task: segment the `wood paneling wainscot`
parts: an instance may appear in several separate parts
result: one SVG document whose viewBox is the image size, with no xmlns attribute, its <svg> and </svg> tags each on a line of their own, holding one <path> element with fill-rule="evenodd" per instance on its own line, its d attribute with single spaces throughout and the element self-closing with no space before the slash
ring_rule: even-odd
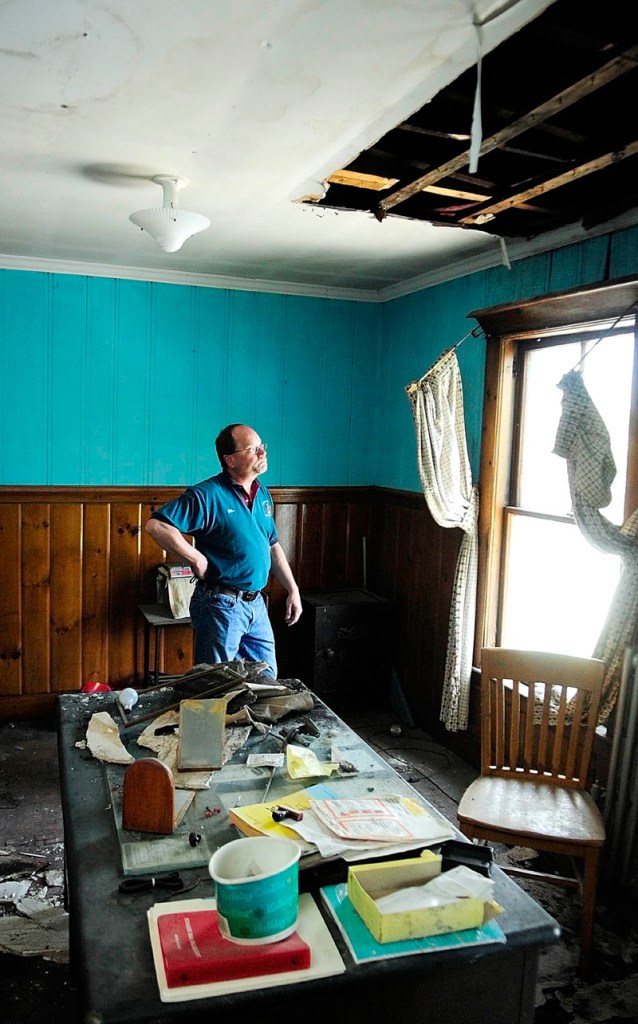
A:
<svg viewBox="0 0 638 1024">
<path fill-rule="evenodd" d="M 372 501 L 371 556 L 368 587 L 391 600 L 393 608 L 393 661 L 398 681 L 416 724 L 457 752 L 477 764 L 480 751 L 479 689 L 474 679 L 472 686 L 469 729 L 465 732 L 447 733 L 439 719 L 447 650 L 450 605 L 457 559 L 462 540 L 462 530 L 439 528 L 430 514 L 423 496 L 413 492 L 373 488 Z"/>
<path fill-rule="evenodd" d="M 0 598 L 0 717 L 25 717 L 52 712 L 57 693 L 78 691 L 87 682 L 107 682 L 113 689 L 142 680 L 142 628 L 137 604 L 154 601 L 156 567 L 162 555 L 142 528 L 152 508 L 178 493 L 179 489 L 110 488 L 66 487 L 0 487 L 0 550 L 6 577 Z M 191 631 L 178 629 L 165 655 L 166 671 L 179 671 L 190 666 L 192 657 Z"/>
<path fill-rule="evenodd" d="M 52 714 L 57 693 L 79 691 L 87 681 L 105 682 L 113 689 L 142 684 L 143 624 L 137 605 L 154 602 L 156 569 L 163 556 L 143 527 L 151 512 L 181 492 L 182 488 L 0 487 L 0 550 L 5 580 L 0 592 L 0 719 Z M 271 488 L 280 538 L 302 591 L 364 587 L 393 602 L 393 659 L 396 673 L 416 723 L 434 732 L 438 722 L 447 638 L 448 612 L 461 531 L 440 529 L 431 518 L 421 494 L 373 487 L 347 488 Z M 296 677 L 289 631 L 283 621 L 285 593 L 272 575 L 267 590 L 277 643 L 280 678 Z M 161 671 L 179 673 L 192 667 L 193 649 L 191 628 L 173 628 L 162 634 Z"/>
</svg>

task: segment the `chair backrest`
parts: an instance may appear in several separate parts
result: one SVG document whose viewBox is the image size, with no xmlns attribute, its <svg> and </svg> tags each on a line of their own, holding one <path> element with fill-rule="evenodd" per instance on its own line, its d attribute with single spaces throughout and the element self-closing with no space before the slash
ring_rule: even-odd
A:
<svg viewBox="0 0 638 1024">
<path fill-rule="evenodd" d="M 481 663 L 481 774 L 546 781 L 577 789 L 586 788 L 605 670 L 604 662 L 596 659 L 504 648 L 483 648 Z"/>
</svg>

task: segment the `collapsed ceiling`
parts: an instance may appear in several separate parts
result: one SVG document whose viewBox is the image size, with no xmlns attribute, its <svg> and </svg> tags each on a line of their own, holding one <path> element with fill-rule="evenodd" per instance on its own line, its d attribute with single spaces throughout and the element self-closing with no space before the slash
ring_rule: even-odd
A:
<svg viewBox="0 0 638 1024">
<path fill-rule="evenodd" d="M 382 222 L 386 217 L 401 217 L 440 226 L 478 229 L 503 238 L 531 238 L 579 221 L 586 230 L 638 206 L 638 127 L 633 106 L 638 93 L 638 27 L 634 5 L 612 0 L 599 7 L 577 0 L 558 0 L 533 21 L 481 59 L 480 70 L 481 143 L 475 172 L 470 174 L 473 111 L 477 87 L 477 68 L 468 69 L 433 99 L 328 178 L 328 191 L 314 206 L 371 212 Z"/>
</svg>

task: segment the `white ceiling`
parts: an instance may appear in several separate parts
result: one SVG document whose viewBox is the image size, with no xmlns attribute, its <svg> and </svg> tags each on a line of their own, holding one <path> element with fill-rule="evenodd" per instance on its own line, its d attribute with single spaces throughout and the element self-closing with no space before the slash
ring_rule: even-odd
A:
<svg viewBox="0 0 638 1024">
<path fill-rule="evenodd" d="M 390 216 L 381 224 L 370 214 L 324 210 L 294 202 L 304 195 L 321 193 L 324 179 L 421 106 L 477 60 L 477 31 L 472 20 L 487 22 L 481 30 L 485 53 L 545 9 L 552 0 L 164 0 L 0 0 L 0 266 L 296 292 L 386 298 L 502 260 L 499 241 L 483 232 L 440 227 Z M 167 254 L 128 220 L 130 212 L 162 204 L 162 189 L 151 180 L 155 174 L 177 174 L 191 182 L 180 194 L 179 205 L 209 217 L 211 228 L 187 240 L 180 252 Z"/>
</svg>

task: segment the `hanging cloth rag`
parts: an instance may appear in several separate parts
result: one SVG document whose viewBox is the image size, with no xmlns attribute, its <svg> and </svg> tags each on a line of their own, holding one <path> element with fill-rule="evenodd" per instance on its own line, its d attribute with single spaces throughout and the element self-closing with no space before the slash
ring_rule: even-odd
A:
<svg viewBox="0 0 638 1024">
<path fill-rule="evenodd" d="M 581 372 L 573 370 L 563 376 L 558 386 L 564 393 L 561 416 L 558 427 L 553 452 L 567 461 L 571 494 L 578 497 L 578 505 L 585 503 L 589 508 L 600 509 L 608 506 L 611 501 L 611 486 L 616 475 L 616 467 L 611 450 L 609 433 L 585 386 Z"/>
<path fill-rule="evenodd" d="M 607 506 L 612 498 L 610 488 L 616 473 L 607 429 L 586 388 L 580 371 L 572 370 L 561 379 L 558 386 L 563 392 L 562 409 L 553 452 L 566 460 L 573 514 L 578 527 L 589 542 L 603 552 L 619 555 L 623 563 L 621 577 L 604 625 L 592 655 L 605 661 L 606 669 L 599 722 L 605 722 L 614 706 L 618 690 L 625 648 L 630 644 L 638 612 L 638 508 L 620 528 L 609 521 L 599 510 Z"/>
</svg>

